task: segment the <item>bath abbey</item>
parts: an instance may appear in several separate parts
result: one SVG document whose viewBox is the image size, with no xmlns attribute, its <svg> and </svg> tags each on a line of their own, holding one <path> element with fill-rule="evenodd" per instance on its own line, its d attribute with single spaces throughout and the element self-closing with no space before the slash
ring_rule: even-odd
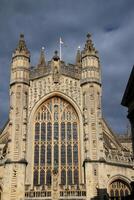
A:
<svg viewBox="0 0 134 200">
<path fill-rule="evenodd" d="M 88 34 L 83 50 L 78 49 L 74 60 L 74 64 L 68 64 L 60 58 L 56 50 L 48 62 L 43 48 L 42 47 L 37 65 L 33 67 L 30 63 L 30 53 L 27 47 L 23 34 L 21 33 L 17 46 L 12 55 L 10 82 L 10 102 L 9 119 L 3 128 L 0 133 L 0 200 L 89 200 L 128 199 L 131 194 L 132 188 L 132 184 L 134 181 L 134 169 L 131 137 L 124 135 L 120 136 L 111 130 L 106 121 L 103 117 L 101 101 L 102 96 L 101 73 L 101 67 L 98 52 L 94 46 L 90 34 Z"/>
</svg>

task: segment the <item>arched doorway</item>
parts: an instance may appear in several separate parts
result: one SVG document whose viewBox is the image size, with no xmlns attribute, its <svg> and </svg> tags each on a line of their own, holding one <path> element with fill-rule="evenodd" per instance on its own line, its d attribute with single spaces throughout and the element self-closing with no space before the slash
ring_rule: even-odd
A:
<svg viewBox="0 0 134 200">
<path fill-rule="evenodd" d="M 130 194 L 131 193 L 130 186 L 124 181 L 119 179 L 114 181 L 109 185 L 109 196 L 110 198 L 108 199 L 115 200 L 125 200 L 129 199 L 127 198 Z"/>
<path fill-rule="evenodd" d="M 52 177 L 52 173 L 55 168 L 58 172 L 60 179 L 60 184 L 65 185 L 79 184 L 80 180 L 80 160 L 79 153 L 80 155 L 79 134 L 79 123 L 78 116 L 74 108 L 70 103 L 63 99 L 57 96 L 50 98 L 43 103 L 37 110 L 35 114 L 34 123 L 34 158 L 33 181 L 33 185 L 51 185 Z"/>
</svg>

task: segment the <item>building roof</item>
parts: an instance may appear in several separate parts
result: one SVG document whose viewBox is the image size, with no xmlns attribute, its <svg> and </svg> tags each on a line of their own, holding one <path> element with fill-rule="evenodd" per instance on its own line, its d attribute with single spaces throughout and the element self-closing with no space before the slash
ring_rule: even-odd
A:
<svg viewBox="0 0 134 200">
<path fill-rule="evenodd" d="M 130 107 L 131 103 L 134 101 L 134 66 L 133 66 L 129 79 L 124 93 L 121 104 L 124 106 L 129 107 Z"/>
</svg>

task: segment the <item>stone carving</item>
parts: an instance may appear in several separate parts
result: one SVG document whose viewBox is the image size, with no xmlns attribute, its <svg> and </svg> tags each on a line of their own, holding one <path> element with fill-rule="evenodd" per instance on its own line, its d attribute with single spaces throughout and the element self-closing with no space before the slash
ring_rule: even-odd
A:
<svg viewBox="0 0 134 200">
<path fill-rule="evenodd" d="M 58 66 L 54 66 L 53 75 L 53 77 L 54 83 L 58 83 L 59 81 L 60 76 Z"/>
<path fill-rule="evenodd" d="M 70 78 L 66 78 L 62 77 L 62 84 L 55 84 L 54 81 L 53 77 L 45 77 L 41 80 L 34 80 L 34 84 L 33 82 L 30 83 L 30 87 L 29 92 L 30 93 L 29 98 L 29 112 L 37 101 L 44 96 L 49 93 L 53 91 L 57 91 L 65 93 L 76 101 L 76 102 L 81 108 L 81 93 L 80 86 L 77 81 L 75 81 Z M 70 90 L 70 86 L 71 88 L 71 93 Z M 37 92 L 38 90 L 38 94 L 37 96 Z M 57 74 L 56 70 L 55 73 Z M 57 76 L 56 74 L 56 76 L 55 79 Z M 58 80 L 59 82 L 59 77 Z M 60 74 L 59 75 L 60 77 Z"/>
<path fill-rule="evenodd" d="M 87 124 L 88 122 L 88 113 L 87 108 L 84 108 L 83 111 L 83 116 L 84 124 Z"/>
<path fill-rule="evenodd" d="M 16 131 L 19 131 L 19 124 L 16 124 Z"/>
<path fill-rule="evenodd" d="M 19 108 L 17 106 L 16 108 L 16 116 L 18 116 L 19 112 Z"/>
</svg>

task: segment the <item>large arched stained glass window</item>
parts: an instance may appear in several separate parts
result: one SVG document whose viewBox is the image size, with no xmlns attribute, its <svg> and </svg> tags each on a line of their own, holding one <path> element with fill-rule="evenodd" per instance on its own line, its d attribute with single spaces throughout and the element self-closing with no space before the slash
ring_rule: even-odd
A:
<svg viewBox="0 0 134 200">
<path fill-rule="evenodd" d="M 80 174 L 80 170 L 79 168 L 80 164 L 80 160 L 78 157 L 80 149 L 79 144 L 79 136 L 78 132 L 79 128 L 78 117 L 76 112 L 74 108 L 66 101 L 59 97 L 54 97 L 49 99 L 42 104 L 37 111 L 35 115 L 34 130 L 34 164 L 33 181 L 34 185 L 51 185 L 52 181 L 53 174 L 53 170 L 57 168 L 60 179 L 60 183 L 64 185 L 79 184 Z"/>
</svg>

